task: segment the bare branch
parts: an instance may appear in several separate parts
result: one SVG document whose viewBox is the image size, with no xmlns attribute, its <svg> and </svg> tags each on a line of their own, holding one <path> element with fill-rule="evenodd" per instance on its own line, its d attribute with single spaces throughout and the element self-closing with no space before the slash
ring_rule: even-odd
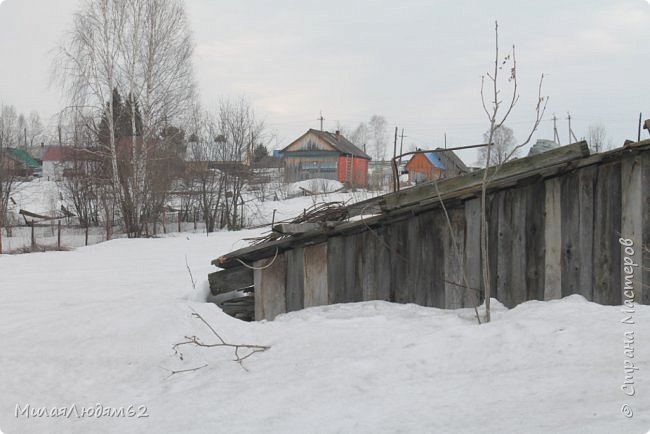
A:
<svg viewBox="0 0 650 434">
<path fill-rule="evenodd" d="M 183 359 L 183 355 L 179 348 L 185 345 L 190 345 L 209 348 L 220 347 L 234 348 L 234 359 L 243 369 L 248 370 L 243 366 L 243 361 L 256 353 L 266 351 L 271 348 L 270 346 L 247 344 L 234 344 L 226 342 L 205 318 L 193 309 L 191 309 L 193 317 L 198 319 L 206 325 L 219 342 L 215 343 L 205 343 L 196 336 L 185 336 L 185 341 L 174 344 L 172 348 L 182 361 Z M 240 350 L 247 350 L 245 355 L 240 355 Z"/>
</svg>

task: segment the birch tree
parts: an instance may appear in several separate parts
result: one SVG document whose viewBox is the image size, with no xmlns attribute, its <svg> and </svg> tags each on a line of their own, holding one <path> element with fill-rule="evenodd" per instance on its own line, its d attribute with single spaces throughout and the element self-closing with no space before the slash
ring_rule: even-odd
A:
<svg viewBox="0 0 650 434">
<path fill-rule="evenodd" d="M 165 147 L 162 130 L 182 118 L 194 95 L 191 61 L 193 47 L 182 1 L 178 0 L 86 0 L 74 17 L 73 26 L 67 41 L 60 46 L 57 61 L 58 76 L 65 85 L 71 107 L 95 107 L 98 116 L 104 118 L 107 140 L 105 146 L 111 171 L 111 186 L 129 236 L 141 236 L 144 226 L 143 216 L 151 214 L 155 211 L 146 207 L 160 201 L 160 189 L 152 187 L 154 168 L 152 162 L 157 152 Z M 127 97 L 128 115 L 133 135 L 120 143 L 119 148 L 112 94 L 116 90 Z M 143 124 L 139 135 L 137 125 L 138 121 Z"/>
</svg>

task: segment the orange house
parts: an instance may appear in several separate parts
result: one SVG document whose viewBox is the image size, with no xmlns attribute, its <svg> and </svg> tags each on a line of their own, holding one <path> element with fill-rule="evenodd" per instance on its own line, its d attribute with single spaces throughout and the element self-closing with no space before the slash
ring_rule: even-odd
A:
<svg viewBox="0 0 650 434">
<path fill-rule="evenodd" d="M 464 163 L 451 151 L 440 149 L 434 151 L 422 151 L 415 153 L 407 164 L 406 169 L 409 175 L 409 181 L 418 183 L 419 182 L 428 181 L 445 177 L 455 176 L 469 172 Z"/>
</svg>

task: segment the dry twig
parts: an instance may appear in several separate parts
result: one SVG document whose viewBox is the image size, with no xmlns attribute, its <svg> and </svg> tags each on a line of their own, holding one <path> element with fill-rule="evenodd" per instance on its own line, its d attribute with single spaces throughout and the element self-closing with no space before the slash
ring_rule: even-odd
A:
<svg viewBox="0 0 650 434">
<path fill-rule="evenodd" d="M 256 353 L 265 351 L 271 348 L 270 346 L 247 344 L 234 344 L 226 342 L 220 335 L 208 322 L 208 321 L 192 308 L 192 316 L 202 321 L 209 329 L 219 342 L 215 343 L 205 343 L 196 336 L 185 336 L 186 340 L 175 344 L 172 347 L 176 355 L 178 355 L 181 360 L 183 360 L 183 355 L 179 348 L 184 345 L 191 345 L 210 348 L 215 347 L 228 347 L 234 349 L 234 359 L 244 370 L 248 371 L 243 365 L 243 361 Z M 245 350 L 247 351 L 245 355 L 240 355 L 240 350 Z M 183 372 L 200 369 L 200 367 L 194 369 L 179 371 L 177 372 Z"/>
</svg>

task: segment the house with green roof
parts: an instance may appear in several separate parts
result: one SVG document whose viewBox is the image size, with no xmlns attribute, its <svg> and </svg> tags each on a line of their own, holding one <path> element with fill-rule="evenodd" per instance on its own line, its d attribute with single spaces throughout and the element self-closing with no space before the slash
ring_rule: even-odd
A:
<svg viewBox="0 0 650 434">
<path fill-rule="evenodd" d="M 21 177 L 27 177 L 40 176 L 41 170 L 41 165 L 38 160 L 34 159 L 28 152 L 22 149 L 14 148 L 5 148 L 0 151 L 0 164 L 3 170 L 14 176 Z"/>
</svg>

